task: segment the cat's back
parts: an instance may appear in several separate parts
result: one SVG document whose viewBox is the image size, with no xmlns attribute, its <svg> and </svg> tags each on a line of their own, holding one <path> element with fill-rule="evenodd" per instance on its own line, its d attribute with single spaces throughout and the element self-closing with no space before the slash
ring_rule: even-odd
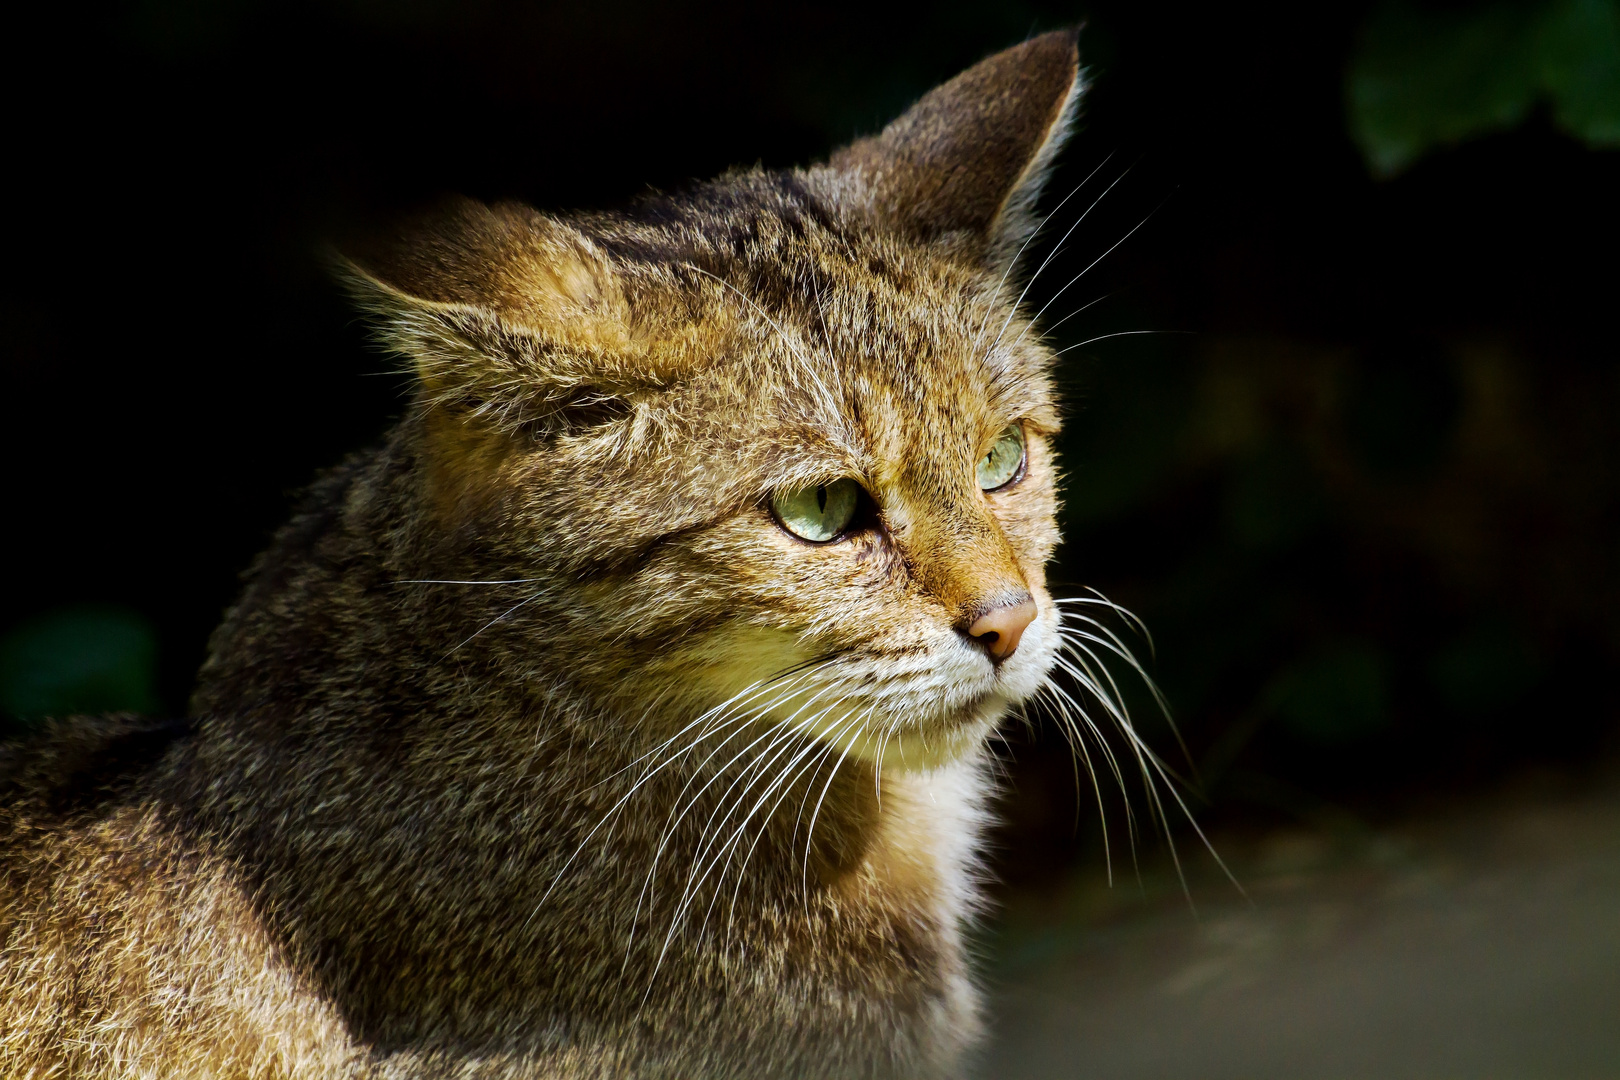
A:
<svg viewBox="0 0 1620 1080">
<path fill-rule="evenodd" d="M 13 959 L 25 927 L 41 918 L 71 919 L 84 904 L 84 890 L 94 882 L 110 886 L 124 879 L 126 859 L 143 859 L 153 871 L 161 868 L 142 849 L 152 841 L 147 829 L 136 823 L 156 816 L 142 794 L 157 764 L 191 732 L 189 721 L 153 721 L 126 715 L 51 720 L 37 733 L 0 743 L 0 918 L 8 959 Z M 16 968 L 13 962 L 0 975 L 9 982 Z"/>
<path fill-rule="evenodd" d="M 31 738 L 0 743 L 0 1074 L 8 1077 L 296 1075 L 293 1061 L 328 1059 L 331 1067 L 311 1074 L 341 1075 L 347 1040 L 271 945 L 236 874 L 186 831 L 153 790 L 166 762 L 183 753 L 193 725 L 116 715 L 52 722 Z M 266 1044 L 271 1015 L 284 1027 L 279 1046 Z"/>
</svg>

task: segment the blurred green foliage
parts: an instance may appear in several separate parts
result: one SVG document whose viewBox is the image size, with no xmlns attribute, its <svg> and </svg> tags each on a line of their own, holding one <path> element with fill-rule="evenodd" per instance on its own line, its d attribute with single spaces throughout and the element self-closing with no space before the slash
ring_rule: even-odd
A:
<svg viewBox="0 0 1620 1080">
<path fill-rule="evenodd" d="M 0 641 L 0 709 L 6 714 L 0 723 L 25 726 L 46 717 L 119 711 L 152 712 L 159 708 L 155 690 L 157 650 L 156 634 L 148 621 L 137 613 L 123 608 L 103 606 L 76 606 L 52 611 L 16 627 Z"/>
<path fill-rule="evenodd" d="M 1351 133 L 1375 174 L 1391 177 L 1431 150 L 1520 124 L 1538 102 L 1546 102 L 1558 127 L 1594 146 L 1620 146 L 1620 0 L 1543 0 L 1457 8 L 1432 8 L 1402 1 L 1383 4 L 1367 21 L 1349 66 L 1347 92 Z"/>
</svg>

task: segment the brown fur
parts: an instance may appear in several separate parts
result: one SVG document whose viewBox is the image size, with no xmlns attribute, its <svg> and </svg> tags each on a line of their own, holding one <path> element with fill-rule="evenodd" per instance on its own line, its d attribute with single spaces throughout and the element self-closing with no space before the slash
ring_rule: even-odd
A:
<svg viewBox="0 0 1620 1080">
<path fill-rule="evenodd" d="M 1060 32 L 1008 49 L 933 92 L 886 130 L 805 171 L 742 173 L 620 213 L 561 218 L 469 203 L 344 271 L 360 303 L 420 377 L 416 402 L 384 444 L 325 475 L 250 574 L 245 594 L 213 638 L 188 730 L 151 730 L 128 718 L 71 722 L 0 761 L 10 791 L 0 812 L 0 1074 L 10 1077 L 943 1077 L 957 1074 L 980 1026 L 960 933 L 975 909 L 974 852 L 983 812 L 985 739 L 1002 714 L 1042 684 L 1056 648 L 1056 617 L 1042 573 L 1056 541 L 1050 353 L 1013 308 L 1007 272 L 1031 225 L 1030 209 L 1079 94 L 1074 35 Z M 811 546 L 776 526 L 769 492 L 844 476 L 859 478 L 872 503 L 848 540 Z M 1041 609 L 1017 653 L 997 669 L 961 631 L 980 611 L 1028 589 Z M 1028 475 L 1005 491 L 980 492 L 973 463 L 1011 422 L 1027 432 Z"/>
</svg>

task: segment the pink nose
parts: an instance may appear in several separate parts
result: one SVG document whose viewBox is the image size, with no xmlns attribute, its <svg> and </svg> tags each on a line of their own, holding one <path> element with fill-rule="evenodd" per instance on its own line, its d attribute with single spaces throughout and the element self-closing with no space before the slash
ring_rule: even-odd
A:
<svg viewBox="0 0 1620 1080">
<path fill-rule="evenodd" d="M 1038 609 L 1034 600 L 1026 593 L 1021 598 L 1000 604 L 979 615 L 967 628 L 966 634 L 984 647 L 993 661 L 998 664 L 1013 655 L 1024 631 L 1037 615 Z"/>
</svg>

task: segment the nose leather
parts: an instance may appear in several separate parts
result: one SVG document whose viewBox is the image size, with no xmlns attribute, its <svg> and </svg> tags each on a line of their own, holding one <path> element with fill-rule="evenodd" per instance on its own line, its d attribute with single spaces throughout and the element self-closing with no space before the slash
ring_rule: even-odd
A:
<svg viewBox="0 0 1620 1080">
<path fill-rule="evenodd" d="M 1025 630 L 1038 614 L 1038 608 L 1032 597 L 1026 593 L 1021 597 L 1003 602 L 978 615 L 967 628 L 966 634 L 984 647 L 991 660 L 998 664 L 1013 655 Z"/>
</svg>

